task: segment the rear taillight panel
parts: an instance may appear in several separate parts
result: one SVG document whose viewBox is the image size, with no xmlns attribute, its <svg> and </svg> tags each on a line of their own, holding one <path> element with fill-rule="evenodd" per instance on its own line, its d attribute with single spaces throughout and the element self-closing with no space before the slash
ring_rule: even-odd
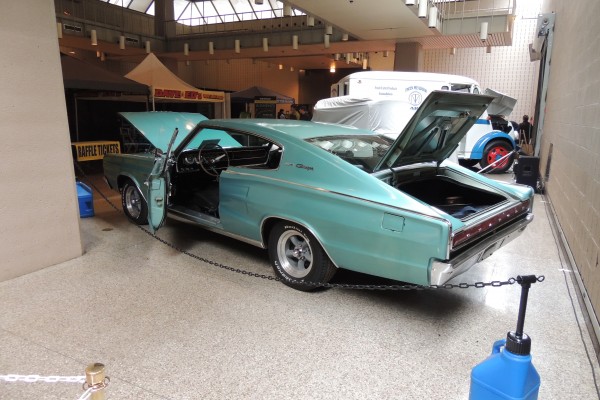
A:
<svg viewBox="0 0 600 400">
<path fill-rule="evenodd" d="M 452 234 L 452 250 L 456 250 L 467 243 L 480 237 L 504 225 L 513 220 L 517 219 L 521 216 L 528 213 L 531 207 L 531 198 L 518 204 L 502 212 L 474 225 L 461 230 Z"/>
</svg>

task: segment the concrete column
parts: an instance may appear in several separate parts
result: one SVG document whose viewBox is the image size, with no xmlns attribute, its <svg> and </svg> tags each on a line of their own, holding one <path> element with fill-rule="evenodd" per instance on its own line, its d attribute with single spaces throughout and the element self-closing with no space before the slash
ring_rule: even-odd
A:
<svg viewBox="0 0 600 400">
<path fill-rule="evenodd" d="M 411 42 L 409 43 L 397 43 L 395 47 L 394 70 L 397 71 L 418 72 L 423 70 L 423 50 L 421 44 L 416 42 Z"/>
<path fill-rule="evenodd" d="M 0 199 L 0 218 L 2 225 L 0 245 L 0 281 L 9 279 L 80 256 L 82 252 L 82 244 L 80 235 L 78 206 L 57 34 L 54 4 L 54 0 L 22 0 L 13 2 L 0 13 L 0 53 L 2 57 L 0 67 L 3 89 L 0 95 L 0 130 L 2 134 L 2 148 L 0 160 L 0 188 L 2 192 Z M 27 30 L 25 35 L 23 29 L 23 15 L 27 20 Z"/>
<path fill-rule="evenodd" d="M 175 36 L 174 7 L 173 0 L 155 0 L 155 17 L 154 21 L 155 27 L 155 34 L 158 36 L 162 36 L 168 38 Z"/>
</svg>

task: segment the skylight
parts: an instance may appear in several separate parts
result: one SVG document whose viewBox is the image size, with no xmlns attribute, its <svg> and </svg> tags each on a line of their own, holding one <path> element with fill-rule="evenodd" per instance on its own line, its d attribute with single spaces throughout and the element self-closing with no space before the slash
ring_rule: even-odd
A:
<svg viewBox="0 0 600 400">
<path fill-rule="evenodd" d="M 257 5 L 254 0 L 173 0 L 174 8 L 174 19 L 183 24 L 191 26 L 214 24 L 274 18 L 282 17 L 284 5 L 281 1 L 275 0 L 264 0 L 262 5 Z M 155 15 L 154 0 L 99 0 L 108 3 L 151 15 Z M 292 15 L 296 16 L 305 15 L 303 12 L 292 8 Z"/>
</svg>

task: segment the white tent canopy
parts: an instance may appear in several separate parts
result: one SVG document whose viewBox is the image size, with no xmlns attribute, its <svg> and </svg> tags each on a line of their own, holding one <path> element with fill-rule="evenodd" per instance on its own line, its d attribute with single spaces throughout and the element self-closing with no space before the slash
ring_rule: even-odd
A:
<svg viewBox="0 0 600 400">
<path fill-rule="evenodd" d="M 149 53 L 143 61 L 124 77 L 149 86 L 151 89 L 151 97 L 154 109 L 154 105 L 155 101 L 182 101 L 205 102 L 224 102 L 225 96 L 224 92 L 218 91 L 210 91 L 198 89 L 190 85 L 178 77 L 172 72 L 152 53 Z"/>
</svg>

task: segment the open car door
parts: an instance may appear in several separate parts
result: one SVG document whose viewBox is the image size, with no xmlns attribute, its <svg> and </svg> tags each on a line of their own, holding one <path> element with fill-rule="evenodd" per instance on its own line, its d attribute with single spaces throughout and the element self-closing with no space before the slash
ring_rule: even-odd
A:
<svg viewBox="0 0 600 400">
<path fill-rule="evenodd" d="M 170 181 L 168 167 L 172 159 L 173 146 L 179 130 L 175 128 L 166 153 L 162 153 L 157 150 L 153 169 L 147 181 L 148 189 L 148 221 L 150 229 L 152 233 L 156 232 L 164 223 L 167 214 L 166 209 L 168 201 Z"/>
</svg>

